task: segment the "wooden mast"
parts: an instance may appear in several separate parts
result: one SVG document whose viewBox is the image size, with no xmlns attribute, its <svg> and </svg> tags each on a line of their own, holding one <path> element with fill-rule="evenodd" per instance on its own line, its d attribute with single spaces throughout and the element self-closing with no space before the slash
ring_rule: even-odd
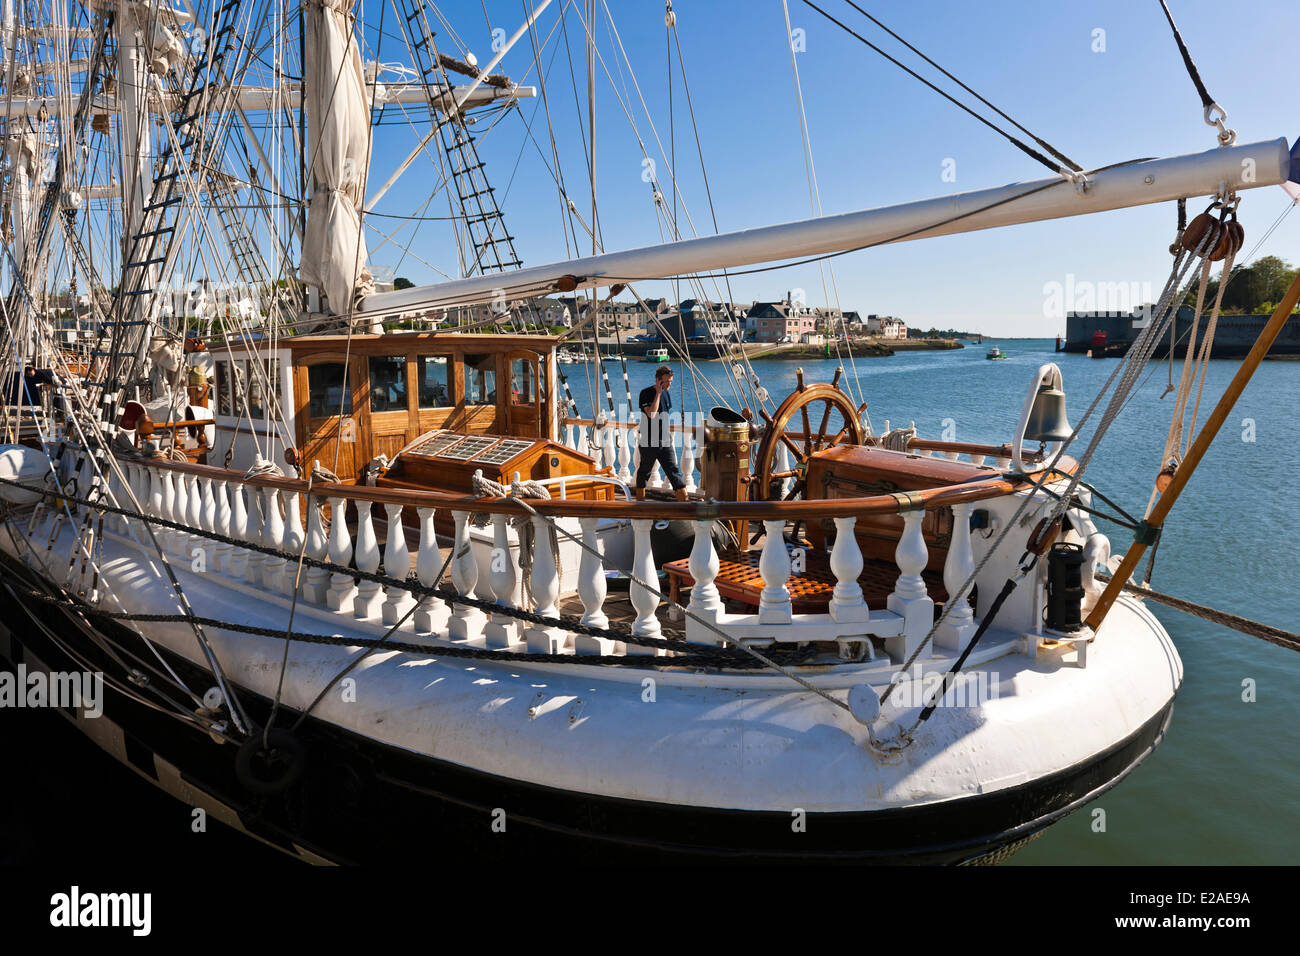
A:
<svg viewBox="0 0 1300 956">
<path fill-rule="evenodd" d="M 1160 496 L 1150 514 L 1142 524 L 1118 571 L 1114 575 L 1087 619 L 1085 624 L 1097 630 L 1149 545 L 1153 543 L 1157 532 L 1260 363 L 1275 341 L 1300 299 L 1300 275 L 1297 276 L 1239 368 L 1188 452 L 1186 459 L 1175 473 L 1169 486 Z"/>
</svg>

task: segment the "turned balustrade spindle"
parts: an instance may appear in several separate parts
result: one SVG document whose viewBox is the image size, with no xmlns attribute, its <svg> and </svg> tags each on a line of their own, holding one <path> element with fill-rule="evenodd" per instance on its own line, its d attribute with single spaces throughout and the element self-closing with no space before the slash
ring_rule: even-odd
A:
<svg viewBox="0 0 1300 956">
<path fill-rule="evenodd" d="M 452 584 L 457 594 L 466 597 L 477 598 L 475 591 L 478 579 L 478 569 L 469 534 L 467 512 L 452 511 L 455 531 L 451 567 Z M 454 641 L 465 642 L 477 640 L 481 634 L 485 616 L 481 610 L 462 603 L 454 603 L 448 626 L 450 638 Z"/>
<path fill-rule="evenodd" d="M 535 516 L 529 519 L 533 524 L 534 542 L 533 564 L 530 576 L 531 591 L 536 613 L 548 617 L 557 617 L 559 613 L 556 604 L 560 585 L 554 549 L 548 524 L 543 517 Z M 564 630 L 555 626 L 533 625 L 524 632 L 528 650 L 534 653 L 558 654 L 564 649 L 567 635 Z"/>
<path fill-rule="evenodd" d="M 689 492 L 693 492 L 697 488 L 694 477 L 696 462 L 695 432 L 693 428 L 689 428 L 682 433 L 682 452 L 680 464 L 680 469 L 685 480 L 685 489 Z"/>
<path fill-rule="evenodd" d="M 217 523 L 217 505 L 215 493 L 216 478 L 205 478 L 200 480 L 201 507 L 200 512 L 200 527 L 205 531 L 219 533 L 220 529 Z M 218 571 L 217 562 L 217 543 L 212 537 L 204 537 L 202 546 L 204 550 L 207 570 L 214 573 Z"/>
<path fill-rule="evenodd" d="M 373 502 L 359 498 L 355 503 L 357 514 L 357 525 L 355 563 L 358 569 L 369 574 L 376 573 L 380 567 L 381 557 L 373 522 Z M 360 619 L 367 619 L 377 614 L 384 598 L 380 582 L 363 578 L 359 581 L 353 604 L 353 614 Z"/>
<path fill-rule="evenodd" d="M 172 473 L 167 470 L 161 470 L 162 490 L 162 501 L 159 516 L 169 521 L 177 521 L 176 504 L 176 489 Z M 171 529 L 161 530 L 160 539 L 164 550 L 178 554 L 183 547 L 183 542 L 181 538 L 181 532 Z"/>
<path fill-rule="evenodd" d="M 135 492 L 135 482 L 133 469 L 128 462 L 120 462 L 121 478 L 115 479 L 112 485 L 113 494 L 109 503 L 115 506 L 129 511 L 134 507 L 131 502 L 132 496 Z M 121 535 L 127 533 L 127 523 L 124 516 L 118 515 L 112 517 L 109 521 L 110 528 Z"/>
<path fill-rule="evenodd" d="M 213 484 L 213 491 L 216 508 L 214 528 L 217 533 L 227 538 L 232 535 L 232 521 L 230 491 L 226 479 L 216 479 Z M 230 576 L 232 572 L 230 566 L 232 550 L 232 545 L 224 541 L 216 543 L 212 569 Z"/>
<path fill-rule="evenodd" d="M 306 544 L 304 555 L 318 561 L 324 561 L 328 556 L 329 545 L 323 511 L 324 501 L 320 496 L 308 495 L 308 520 Z M 329 588 L 330 571 L 316 566 L 310 566 L 304 572 L 302 584 L 302 596 L 314 604 L 325 604 Z"/>
<path fill-rule="evenodd" d="M 262 495 L 264 516 L 262 545 L 279 550 L 283 546 L 284 524 L 280 510 L 279 491 L 272 488 L 262 488 Z M 284 557 L 276 555 L 267 555 L 263 564 L 262 585 L 269 590 L 280 591 L 287 563 Z"/>
<path fill-rule="evenodd" d="M 332 497 L 328 499 L 331 509 L 331 517 L 328 555 L 330 563 L 344 567 L 349 565 L 353 551 L 352 539 L 348 529 L 346 517 L 348 499 L 341 497 Z M 325 600 L 332 610 L 339 610 L 350 605 L 356 592 L 353 578 L 348 574 L 340 572 L 332 572 L 330 578 L 330 586 Z"/>
<path fill-rule="evenodd" d="M 615 430 L 618 441 L 618 477 L 626 483 L 630 483 L 634 476 L 632 466 L 633 449 L 639 444 L 635 439 L 635 431 L 623 427 L 615 421 Z"/>
<path fill-rule="evenodd" d="M 616 433 L 616 422 L 608 418 L 601 428 L 601 440 L 603 448 L 603 465 L 613 470 L 617 477 L 618 471 L 618 460 L 619 454 Z"/>
<path fill-rule="evenodd" d="M 787 585 L 791 569 L 791 564 L 784 538 L 785 519 L 763 521 L 766 533 L 759 565 L 760 576 L 764 585 L 760 595 L 759 622 L 766 624 L 787 624 L 792 622 L 792 608 L 791 597 Z"/>
<path fill-rule="evenodd" d="M 658 594 L 641 585 L 638 581 L 657 587 L 658 573 L 651 547 L 650 533 L 654 521 L 650 519 L 633 519 L 634 553 L 632 572 L 634 579 L 629 586 L 629 598 L 637 614 L 631 628 L 633 634 L 642 637 L 660 638 L 663 630 L 655 614 L 659 604 Z M 636 655 L 663 655 L 663 650 L 628 643 L 626 653 Z"/>
<path fill-rule="evenodd" d="M 956 650 L 963 648 L 976 629 L 973 612 L 968 593 L 958 595 L 959 590 L 974 570 L 975 565 L 970 532 L 970 517 L 975 504 L 967 502 L 953 505 L 953 531 L 943 573 L 944 584 L 949 596 L 951 607 L 945 620 L 936 633 L 935 642 L 938 646 Z"/>
<path fill-rule="evenodd" d="M 198 530 L 202 530 L 202 516 L 203 508 L 202 489 L 197 476 L 187 474 L 185 478 L 186 492 L 186 507 L 184 520 L 187 525 Z M 206 551 L 210 540 L 199 534 L 190 534 L 186 555 L 189 559 L 192 567 L 206 567 L 207 556 Z"/>
<path fill-rule="evenodd" d="M 918 648 L 933 623 L 933 605 L 921 574 L 928 560 L 928 552 L 923 533 L 924 509 L 914 509 L 902 513 L 904 528 L 895 551 L 895 558 L 900 571 L 895 587 L 887 602 L 888 609 L 904 618 L 904 632 L 901 636 L 886 638 L 886 649 L 894 660 L 906 659 Z M 931 649 L 927 647 L 923 655 L 928 657 Z"/>
<path fill-rule="evenodd" d="M 840 623 L 869 621 L 869 611 L 859 579 L 864 566 L 864 560 L 855 535 L 856 517 L 834 517 L 836 536 L 830 559 L 830 565 L 836 580 L 828 610 L 832 619 Z"/>
<path fill-rule="evenodd" d="M 687 639 L 694 642 L 722 645 L 727 642 L 701 622 L 720 623 L 724 612 L 724 606 L 715 581 L 721 565 L 713 541 L 713 520 L 698 520 L 693 522 L 694 538 L 689 558 L 689 568 L 693 583 L 687 608 L 688 615 L 686 621 Z"/>
<path fill-rule="evenodd" d="M 134 483 L 133 470 L 130 463 L 126 462 L 119 463 L 122 476 L 120 480 L 115 478 L 111 485 L 112 494 L 108 502 L 116 507 L 128 510 L 132 509 L 131 494 L 134 490 Z M 124 516 L 117 515 L 108 520 L 108 526 L 118 533 L 127 534 L 127 525 Z"/>
<path fill-rule="evenodd" d="M 246 503 L 244 486 L 238 481 L 229 482 L 229 489 L 231 497 L 231 537 L 241 542 L 248 540 L 249 518 Z M 227 574 L 233 578 L 244 579 L 247 570 L 249 551 L 241 546 L 233 546 Z"/>
<path fill-rule="evenodd" d="M 172 519 L 182 525 L 190 524 L 191 487 L 187 476 L 180 473 L 172 474 L 174 494 Z M 175 552 L 188 564 L 192 559 L 192 549 L 195 543 L 195 537 L 187 531 L 177 531 L 175 535 Z"/>
<path fill-rule="evenodd" d="M 129 510 L 138 510 L 144 514 L 152 514 L 150 507 L 151 494 L 150 487 L 150 469 L 135 463 L 131 463 L 129 473 L 130 485 L 134 495 L 134 503 L 128 499 L 122 506 Z M 133 525 L 138 535 L 146 535 L 142 523 L 138 521 Z M 125 534 L 130 526 L 130 520 L 123 517 L 123 530 Z"/>
<path fill-rule="evenodd" d="M 494 514 L 491 518 L 493 529 L 493 548 L 489 565 L 488 586 L 496 603 L 504 608 L 513 608 L 518 579 L 510 546 L 508 531 L 508 515 Z M 493 613 L 483 629 L 486 647 L 500 649 L 510 648 L 520 642 L 519 627 L 515 619 L 503 614 Z"/>
<path fill-rule="evenodd" d="M 416 572 L 418 580 L 426 587 L 433 587 L 443 562 L 436 542 L 435 523 L 435 508 L 417 508 L 420 532 L 417 554 Z M 422 598 L 414 615 L 414 625 L 417 632 L 429 634 L 443 627 L 450 613 L 442 598 L 427 596 Z"/>
<path fill-rule="evenodd" d="M 387 527 L 383 567 L 386 575 L 399 581 L 405 581 L 410 573 L 410 559 L 405 530 L 402 520 L 403 507 L 398 504 L 385 504 Z M 397 585 L 391 585 L 386 588 L 385 600 L 381 609 L 382 622 L 386 625 L 396 624 L 405 612 L 411 596 L 406 589 Z"/>
<path fill-rule="evenodd" d="M 577 589 L 584 609 L 581 619 L 583 624 L 598 628 L 608 627 L 608 618 L 602 610 L 607 593 L 607 584 L 604 573 L 603 560 L 603 545 L 598 534 L 598 517 L 584 517 L 579 519 L 584 547 L 580 557 Z M 608 638 L 576 634 L 574 638 L 574 651 L 578 654 L 610 654 L 615 652 L 615 642 Z"/>
<path fill-rule="evenodd" d="M 295 492 L 286 492 L 283 496 L 285 519 L 281 549 L 288 556 L 279 583 L 279 590 L 291 596 L 300 577 L 300 564 L 299 559 L 305 538 L 299 505 L 299 494 Z"/>
<path fill-rule="evenodd" d="M 253 544 L 263 543 L 265 539 L 265 526 L 266 512 L 262 496 L 257 487 L 246 485 L 242 488 L 246 496 L 247 516 L 247 524 L 245 540 Z M 245 567 L 245 581 L 261 586 L 267 556 L 259 551 L 247 548 L 247 559 Z"/>
</svg>

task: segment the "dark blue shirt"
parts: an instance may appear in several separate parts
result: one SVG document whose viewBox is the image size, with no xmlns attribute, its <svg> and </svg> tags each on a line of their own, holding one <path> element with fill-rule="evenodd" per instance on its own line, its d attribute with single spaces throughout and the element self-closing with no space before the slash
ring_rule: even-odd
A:
<svg viewBox="0 0 1300 956">
<path fill-rule="evenodd" d="M 641 390 L 638 401 L 642 414 L 638 438 L 639 447 L 671 447 L 671 434 L 668 415 L 672 408 L 670 392 L 664 391 L 659 397 L 658 412 L 651 418 L 648 409 L 654 404 L 656 390 L 653 385 Z"/>
</svg>

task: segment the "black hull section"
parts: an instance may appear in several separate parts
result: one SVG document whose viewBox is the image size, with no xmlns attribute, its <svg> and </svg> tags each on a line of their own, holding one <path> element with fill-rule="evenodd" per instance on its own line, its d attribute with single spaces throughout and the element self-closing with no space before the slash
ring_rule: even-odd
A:
<svg viewBox="0 0 1300 956">
<path fill-rule="evenodd" d="M 1129 738 L 1075 767 L 1014 788 L 932 805 L 855 813 L 807 814 L 804 832 L 794 832 L 792 813 L 722 810 L 617 799 L 553 789 L 462 767 L 387 746 L 309 717 L 298 733 L 307 753 L 304 775 L 286 794 L 255 798 L 239 783 L 235 771 L 235 749 L 105 687 L 103 717 L 77 720 L 77 727 L 104 720 L 122 728 L 127 763 L 166 789 L 172 774 L 160 772 L 160 765 L 176 767 L 184 783 L 202 793 L 209 812 L 228 807 L 247 832 L 289 853 L 345 863 L 464 859 L 631 863 L 734 862 L 961 863 L 975 861 L 1023 841 L 1115 785 L 1147 757 L 1162 738 L 1172 714 L 1173 701 Z M 9 663 L 60 670 L 85 670 L 69 651 L 113 676 L 118 673 L 83 629 L 86 625 L 54 606 L 19 602 L 0 590 L 0 613 L 10 632 Z M 200 694 L 213 681 L 185 659 L 164 651 L 174 669 Z M 240 697 L 255 721 L 265 720 L 270 702 L 243 690 Z M 98 632 L 133 649 L 141 643 L 111 624 Z M 281 709 L 276 726 L 289 727 L 298 714 Z M 6 559 L 3 574 L 11 579 L 27 573 Z M 33 616 L 49 627 L 57 641 L 33 626 Z"/>
</svg>

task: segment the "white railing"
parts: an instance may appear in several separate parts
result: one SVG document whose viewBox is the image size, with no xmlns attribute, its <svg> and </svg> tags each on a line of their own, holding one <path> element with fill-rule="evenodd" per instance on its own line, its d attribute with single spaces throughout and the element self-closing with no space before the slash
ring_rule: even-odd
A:
<svg viewBox="0 0 1300 956">
<path fill-rule="evenodd" d="M 609 466 L 620 480 L 631 483 L 639 460 L 636 435 L 637 422 L 622 422 L 606 417 L 593 424 L 581 419 L 567 419 L 564 425 L 564 444 L 575 451 L 593 456 L 597 470 Z M 910 452 L 925 457 L 939 458 L 954 462 L 966 462 L 978 467 L 988 466 L 1005 473 L 1012 464 L 1010 446 L 966 445 L 962 448 L 941 447 L 962 444 L 914 439 Z M 674 426 L 672 430 L 679 467 L 686 482 L 687 490 L 696 490 L 702 481 L 700 450 L 703 446 L 702 428 Z M 786 473 L 791 470 L 790 458 L 784 444 L 777 444 L 773 470 Z M 652 488 L 665 488 L 666 484 L 661 468 L 657 463 L 646 485 Z M 782 494 L 787 493 L 794 479 L 782 479 Z M 1041 460 L 1034 455 L 1027 460 Z"/>
<path fill-rule="evenodd" d="M 563 443 L 572 450 L 593 457 L 597 469 L 611 467 L 617 479 L 629 485 L 633 480 L 639 463 L 639 449 L 637 443 L 638 421 L 619 422 L 612 418 L 607 417 L 588 425 L 582 420 L 566 420 Z M 702 445 L 700 429 L 694 427 L 674 426 L 672 432 L 679 468 L 685 481 L 686 491 L 695 491 L 699 486 L 697 475 Z M 666 489 L 668 484 L 660 465 L 656 463 L 647 481 L 649 488 Z"/>
<path fill-rule="evenodd" d="M 418 600 L 404 588 L 311 567 L 298 568 L 296 562 L 184 532 L 163 529 L 158 536 L 164 547 L 190 564 L 203 555 L 206 570 L 279 595 L 291 594 L 297 578 L 299 600 L 380 625 L 394 625 L 414 607 L 405 632 L 476 647 L 558 654 L 667 654 L 666 650 L 571 633 L 560 626 L 529 625 L 510 616 L 521 575 L 516 550 L 508 546 L 506 514 L 492 514 L 495 563 L 484 581 L 471 547 L 468 510 L 450 510 L 455 532 L 448 576 L 451 589 L 461 595 L 496 603 L 500 614 L 428 596 Z M 689 567 L 692 580 L 684 628 L 687 644 L 835 642 L 846 660 L 874 657 L 870 638 L 879 638 L 895 663 L 912 655 L 932 626 L 935 608 L 921 575 L 929 557 L 922 529 L 923 509 L 901 512 L 904 524 L 894 555 L 898 579 L 883 607 L 868 607 L 859 580 L 864 564 L 853 517 L 834 517 L 835 535 L 828 565 L 836 580 L 826 613 L 794 613 L 789 584 L 793 567 L 784 537 L 785 519 L 768 520 L 759 563 L 762 589 L 753 613 L 727 612 L 718 590 L 719 557 L 713 543 L 714 518 L 696 518 Z M 432 586 L 444 562 L 435 531 L 435 508 L 383 503 L 388 530 L 381 548 L 373 521 L 374 501 L 331 493 L 327 500 L 313 493 L 305 500 L 306 528 L 300 517 L 300 491 L 247 484 L 219 472 L 209 475 L 122 461 L 126 481 L 149 514 L 251 543 L 330 562 L 406 581 L 413 565 L 402 517 L 414 510 L 418 529 L 414 565 L 419 582 Z M 955 606 L 935 637 L 940 649 L 962 648 L 976 627 L 974 609 L 958 590 L 975 566 L 969 525 L 973 503 L 952 504 L 954 527 L 942 575 Z M 631 516 L 634 558 L 629 598 L 636 615 L 630 629 L 635 636 L 662 638 L 658 568 L 650 545 L 654 519 Z M 605 627 L 606 578 L 597 517 L 579 517 L 583 550 L 576 580 L 583 624 Z M 546 519 L 534 516 L 534 551 L 525 602 L 543 616 L 558 616 L 559 577 Z M 115 478 L 119 502 L 127 499 Z"/>
</svg>

